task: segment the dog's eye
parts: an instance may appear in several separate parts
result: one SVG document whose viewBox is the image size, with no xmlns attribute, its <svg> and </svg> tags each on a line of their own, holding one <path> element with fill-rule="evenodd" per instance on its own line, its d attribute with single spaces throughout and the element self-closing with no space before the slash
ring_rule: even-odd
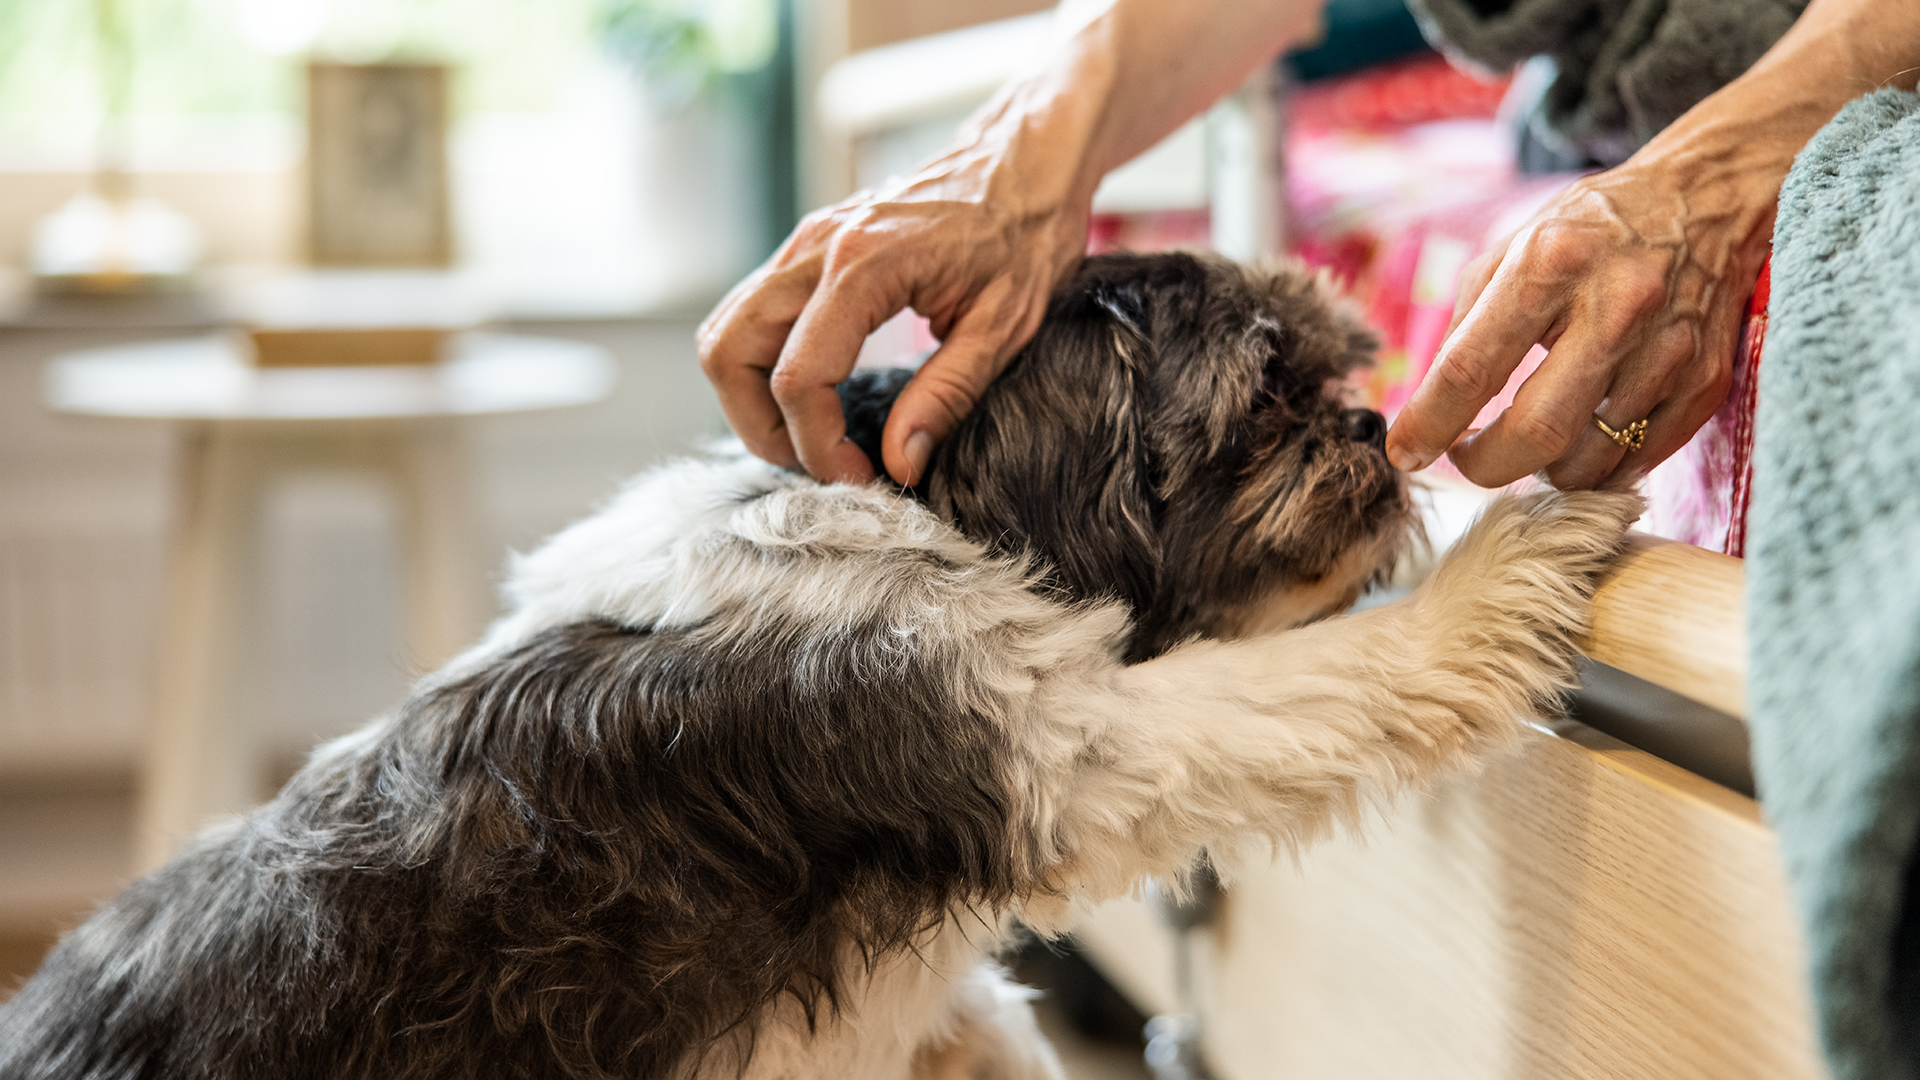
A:
<svg viewBox="0 0 1920 1080">
<path fill-rule="evenodd" d="M 1274 351 L 1269 354 L 1263 367 L 1260 381 L 1255 396 L 1255 408 L 1265 408 L 1288 403 L 1299 393 L 1301 379 L 1298 372 L 1294 371 L 1280 352 Z"/>
</svg>

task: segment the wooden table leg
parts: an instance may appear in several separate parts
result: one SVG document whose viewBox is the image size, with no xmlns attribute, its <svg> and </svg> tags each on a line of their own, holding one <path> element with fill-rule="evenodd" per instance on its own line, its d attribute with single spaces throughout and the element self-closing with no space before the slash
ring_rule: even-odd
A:
<svg viewBox="0 0 1920 1080">
<path fill-rule="evenodd" d="M 218 814 L 242 812 L 259 802 L 259 764 L 254 726 L 238 722 L 233 710 L 247 597 L 256 577 L 258 513 L 265 486 L 285 469 L 345 467 L 383 473 L 394 486 L 406 598 L 407 643 L 413 664 L 423 672 L 437 667 L 477 640 L 488 614 L 468 472 L 456 422 L 431 420 L 395 425 L 330 425 L 283 431 L 236 423 L 193 424 L 183 430 L 176 527 L 170 558 L 166 614 L 162 632 L 157 710 L 144 765 L 137 821 L 137 870 L 144 872 L 165 863 L 182 841 Z"/>
<path fill-rule="evenodd" d="M 492 609 L 484 592 L 485 577 L 479 559 L 478 517 L 473 505 L 470 476 L 459 425 L 453 420 L 411 422 L 399 438 L 398 453 L 403 566 L 406 581 L 408 643 L 412 658 L 421 671 L 431 671 L 476 642 Z"/>
<path fill-rule="evenodd" d="M 242 810 L 256 802 L 252 747 L 232 718 L 231 690 L 237 673 L 238 630 L 253 573 L 259 472 L 243 434 L 219 424 L 193 424 L 183 427 L 178 466 L 176 516 L 169 559 L 165 612 L 158 652 L 157 702 L 138 791 L 136 869 L 143 873 L 165 862 L 183 840 L 218 813 Z"/>
</svg>

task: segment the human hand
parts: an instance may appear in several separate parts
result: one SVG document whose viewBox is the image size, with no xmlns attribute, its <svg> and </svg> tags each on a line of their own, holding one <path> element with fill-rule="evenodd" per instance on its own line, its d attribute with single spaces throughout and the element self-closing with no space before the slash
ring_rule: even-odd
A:
<svg viewBox="0 0 1920 1080">
<path fill-rule="evenodd" d="M 1462 274 L 1452 330 L 1434 364 L 1388 434 L 1388 453 L 1397 466 L 1417 471 L 1445 452 L 1471 481 L 1495 487 L 1543 469 L 1549 481 L 1562 488 L 1629 486 L 1690 439 L 1726 396 L 1740 315 L 1768 249 L 1779 189 L 1797 151 L 1849 99 L 1882 86 L 1912 87 L 1920 70 L 1920 7 L 1904 0 L 1813 0 L 1786 35 L 1745 73 L 1700 103 L 1616 169 L 1578 181 Z M 1513 405 L 1481 431 L 1466 429 L 1537 342 L 1549 355 L 1518 390 Z M 1600 432 L 1595 416 L 1617 430 L 1645 419 L 1644 444 L 1631 452 Z"/>
<path fill-rule="evenodd" d="M 909 487 L 920 480 L 934 446 L 967 414 L 987 386 L 1037 330 L 1053 288 L 1072 270 L 1085 250 L 1091 191 L 1032 181 L 1013 165 L 1003 143 L 989 132 L 908 176 L 809 215 L 774 255 L 726 296 L 697 332 L 702 368 L 718 392 L 726 418 L 754 454 L 827 480 L 864 481 L 874 476 L 865 455 L 845 438 L 845 423 L 835 385 L 848 377 L 865 336 L 907 306 L 927 318 L 940 345 L 896 399 L 881 442 L 887 473 Z"/>
<path fill-rule="evenodd" d="M 1560 488 L 1627 487 L 1687 442 L 1726 397 L 1742 313 L 1765 253 L 1779 178 L 1759 169 L 1724 175 L 1700 162 L 1699 154 L 1653 146 L 1618 169 L 1579 180 L 1544 207 L 1526 225 L 1469 265 L 1461 276 L 1452 330 L 1435 363 L 1389 432 L 1388 453 L 1400 468 L 1422 469 L 1445 451 L 1464 475 L 1483 486 L 1500 486 L 1541 470 Z M 1483 429 L 1467 428 L 1537 342 L 1548 356 L 1518 390 L 1512 405 Z M 1616 430 L 1646 420 L 1642 448 L 1630 451 L 1599 430 L 1595 416 Z"/>
<path fill-rule="evenodd" d="M 845 440 L 845 423 L 834 387 L 849 374 L 865 335 L 907 306 L 928 318 L 941 345 L 896 399 L 881 440 L 885 469 L 902 485 L 919 482 L 933 450 L 1037 329 L 1051 294 L 1084 254 L 1093 191 L 1107 171 L 1146 150 L 1294 41 L 1322 0 L 1102 0 L 1063 8 L 1043 62 L 1012 81 L 962 127 L 954 150 L 911 175 L 809 216 L 775 255 L 724 298 L 697 333 L 702 367 L 716 389 L 729 422 L 754 454 L 827 480 L 866 480 L 873 474 L 864 454 Z"/>
</svg>

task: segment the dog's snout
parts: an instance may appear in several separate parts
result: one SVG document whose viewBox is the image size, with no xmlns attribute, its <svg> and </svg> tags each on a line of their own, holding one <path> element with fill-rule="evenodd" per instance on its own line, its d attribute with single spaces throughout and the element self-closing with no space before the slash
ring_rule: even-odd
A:
<svg viewBox="0 0 1920 1080">
<path fill-rule="evenodd" d="M 1344 411 L 1342 421 L 1344 434 L 1351 441 L 1368 443 L 1379 449 L 1384 450 L 1386 423 L 1382 414 L 1370 408 L 1352 408 Z"/>
</svg>

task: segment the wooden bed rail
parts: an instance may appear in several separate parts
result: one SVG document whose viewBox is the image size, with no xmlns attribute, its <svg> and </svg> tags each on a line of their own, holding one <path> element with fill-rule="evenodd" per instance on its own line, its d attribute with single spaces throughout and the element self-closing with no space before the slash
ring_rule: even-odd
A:
<svg viewBox="0 0 1920 1080">
<path fill-rule="evenodd" d="M 1590 658 L 1734 716 L 1745 718 L 1746 639 L 1744 630 L 1743 561 L 1693 546 L 1636 533 L 1622 562 L 1602 584 L 1595 597 L 1592 631 L 1583 645 Z"/>
</svg>

